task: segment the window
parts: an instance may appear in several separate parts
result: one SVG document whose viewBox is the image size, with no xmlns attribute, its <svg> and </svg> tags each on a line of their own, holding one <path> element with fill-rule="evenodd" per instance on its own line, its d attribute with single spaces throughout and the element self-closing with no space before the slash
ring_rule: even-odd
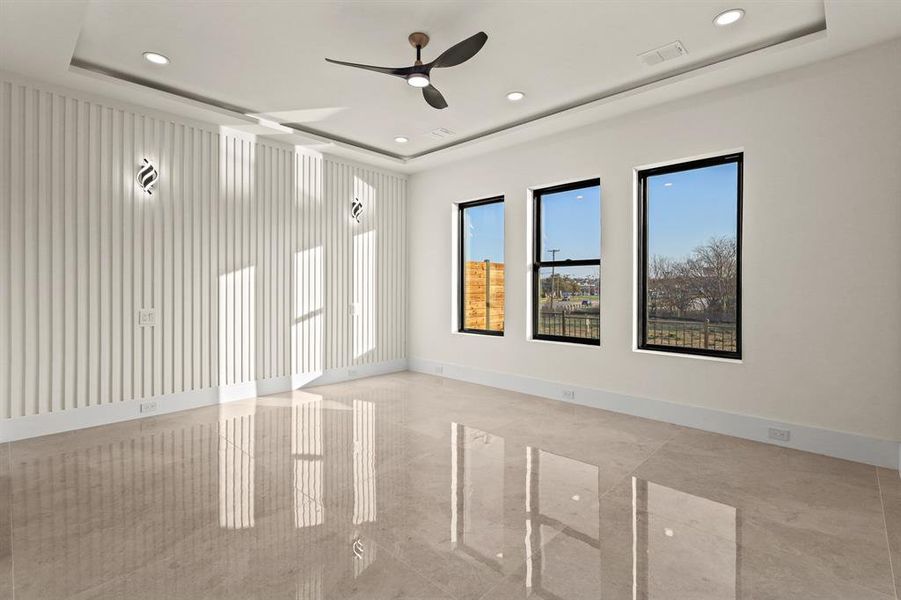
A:
<svg viewBox="0 0 901 600">
<path fill-rule="evenodd" d="M 459 204 L 459 239 L 460 243 L 459 272 L 459 331 L 492 335 L 503 335 L 504 327 L 505 294 L 504 281 L 505 277 L 504 262 L 504 205 L 502 197 Z"/>
<path fill-rule="evenodd" d="M 600 181 L 596 179 L 534 191 L 535 230 L 533 270 L 533 339 L 539 339 L 599 345 L 600 257 Z"/>
<path fill-rule="evenodd" d="M 741 243 L 742 153 L 639 171 L 638 347 L 643 349 L 734 358 L 741 357 Z"/>
</svg>

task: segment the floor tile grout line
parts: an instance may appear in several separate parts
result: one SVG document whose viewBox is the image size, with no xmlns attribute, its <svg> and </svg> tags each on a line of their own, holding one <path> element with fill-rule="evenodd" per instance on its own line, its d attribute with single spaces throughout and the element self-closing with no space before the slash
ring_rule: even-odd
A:
<svg viewBox="0 0 901 600">
<path fill-rule="evenodd" d="M 676 438 L 676 437 L 685 432 L 677 430 L 652 451 L 650 454 L 628 473 L 618 480 L 603 493 L 598 495 L 599 502 L 618 486 L 623 481 L 634 474 L 637 470 L 661 450 L 665 446 Z M 483 600 L 489 597 L 491 593 L 502 585 L 506 579 L 506 577 L 490 588 L 482 595 L 478 597 L 478 600 Z M 529 559 L 527 556 L 523 563 L 527 562 Z"/>
<path fill-rule="evenodd" d="M 899 591 L 897 587 L 891 546 L 888 531 L 888 521 L 885 506 L 885 499 L 882 490 L 881 479 L 879 473 L 879 469 L 874 467 L 874 474 L 876 479 L 877 489 L 879 495 L 882 512 L 885 538 L 890 570 L 892 578 L 892 584 L 896 600 L 899 600 Z"/>
<path fill-rule="evenodd" d="M 881 485 L 879 481 L 878 469 L 873 467 L 877 485 L 877 490 L 880 497 L 880 502 L 882 507 L 884 531 L 886 539 L 887 550 L 889 554 L 889 563 L 895 600 L 901 600 L 895 583 L 894 570 L 892 563 L 891 549 L 888 543 L 888 536 L 887 521 L 884 506 L 884 502 L 881 491 Z M 630 476 L 634 476 L 636 472 L 665 446 L 674 440 L 678 436 L 686 433 L 686 431 L 678 431 L 656 449 L 643 461 L 630 472 L 615 483 L 609 490 L 599 497 L 599 501 L 606 496 Z M 853 584 L 880 593 L 880 591 L 870 587 L 859 584 Z"/>
<path fill-rule="evenodd" d="M 610 498 L 610 492 L 614 490 L 630 477 L 634 475 L 639 471 L 671 443 L 675 442 L 677 451 L 681 448 L 686 446 L 690 447 L 694 445 L 692 442 L 691 432 L 698 431 L 692 428 L 685 428 L 674 425 L 674 429 L 669 435 L 661 436 L 656 440 L 650 440 L 650 443 L 646 447 L 648 454 L 644 459 L 637 457 L 639 463 L 624 476 L 616 480 L 614 484 L 604 491 L 598 498 Z M 433 575 L 427 575 L 414 568 L 414 566 L 406 561 L 411 559 L 414 564 L 421 564 L 414 560 L 408 555 L 406 560 L 401 558 L 388 549 L 389 546 L 380 544 L 375 540 L 372 542 L 377 546 L 382 545 L 382 550 L 409 568 L 411 572 L 416 574 L 424 580 L 430 583 L 443 593 L 452 598 L 458 598 L 458 592 L 454 592 L 450 591 L 432 579 Z M 891 501 L 887 505 L 881 484 L 880 471 L 876 469 L 874 472 L 876 477 L 877 491 L 880 497 L 880 505 L 882 509 L 884 529 L 887 543 L 891 541 L 887 523 L 888 517 L 886 506 L 892 506 Z M 242 455 L 253 458 L 262 458 L 261 451 L 266 451 L 263 447 L 263 445 L 259 445 L 255 448 L 248 445 L 246 449 L 238 445 L 240 442 L 232 441 L 220 432 L 218 435 L 228 442 L 228 447 L 240 450 Z M 486 591 L 478 596 L 479 599 L 484 599 L 489 597 L 500 589 L 502 590 L 505 583 L 510 581 L 511 577 L 501 572 L 497 573 L 503 576 L 501 580 L 491 586 L 490 581 L 486 581 Z M 509 428 L 518 428 L 520 424 L 527 422 L 532 418 L 527 416 L 521 416 L 517 417 L 512 417 L 512 420 L 501 425 L 497 430 L 503 430 Z M 888 544 L 890 571 L 893 577 L 891 589 L 894 590 L 894 596 L 897 600 L 899 588 L 894 579 L 894 574 L 897 570 L 892 562 L 892 549 L 890 544 Z M 16 520 L 14 517 L 15 512 L 12 506 L 10 506 L 9 514 L 11 523 Z M 10 449 L 8 459 L 11 469 L 11 464 L 13 460 L 12 452 L 11 448 L 12 444 L 6 444 Z M 259 444 L 261 440 L 265 440 L 265 438 L 256 438 Z M 515 564 L 521 565 L 522 561 L 515 561 Z M 282 443 L 277 440 L 272 440 L 277 444 Z M 877 530 L 876 537 L 878 537 L 878 524 L 875 530 Z M 891 594 L 890 590 L 886 589 L 887 594 Z M 15 590 L 13 587 L 13 594 L 15 597 Z M 370 477 L 379 477 L 375 474 Z M 441 450 L 446 452 L 446 447 Z M 664 458 L 668 453 L 663 453 Z M 891 491 L 890 487 L 885 491 Z M 20 598 L 23 593 L 19 593 Z M 524 561 L 528 561 L 527 557 Z M 887 485 L 889 481 L 887 478 Z"/>
<path fill-rule="evenodd" d="M 242 453 L 250 458 L 254 458 L 254 455 L 249 453 L 231 440 L 225 435 L 220 432 L 218 435 L 223 441 L 238 450 L 242 452 Z"/>
<path fill-rule="evenodd" d="M 387 552 L 391 556 L 397 561 L 402 564 L 425 581 L 454 600 L 460 600 L 458 596 L 427 575 L 419 571 L 416 567 L 405 560 L 398 554 L 389 549 L 387 544 L 383 544 L 374 538 L 373 541 L 377 547 L 381 548 L 383 552 Z"/>
<path fill-rule="evenodd" d="M 684 431 L 677 430 L 668 438 L 664 441 L 656 448 L 643 460 L 630 471 L 612 485 L 602 494 L 597 497 L 599 501 L 604 498 L 619 486 L 624 481 L 631 477 L 644 465 L 662 449 L 680 435 L 684 433 Z"/>
</svg>

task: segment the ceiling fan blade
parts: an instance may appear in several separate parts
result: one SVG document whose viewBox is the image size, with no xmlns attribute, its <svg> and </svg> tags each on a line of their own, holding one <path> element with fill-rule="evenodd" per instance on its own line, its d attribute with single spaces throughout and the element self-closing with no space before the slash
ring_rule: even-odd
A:
<svg viewBox="0 0 901 600">
<path fill-rule="evenodd" d="M 340 61 L 326 58 L 325 61 L 335 64 L 357 68 L 368 70 L 381 73 L 403 77 L 409 74 L 413 71 L 414 67 L 394 68 L 374 66 Z"/>
<path fill-rule="evenodd" d="M 434 68 L 442 68 L 456 66 L 470 59 L 478 53 L 487 41 L 488 37 L 484 32 L 480 32 L 453 46 L 445 51 L 428 66 Z"/>
<path fill-rule="evenodd" d="M 423 96 L 427 103 L 434 108 L 439 109 L 447 108 L 448 105 L 445 99 L 439 90 L 431 85 L 422 88 Z"/>
</svg>

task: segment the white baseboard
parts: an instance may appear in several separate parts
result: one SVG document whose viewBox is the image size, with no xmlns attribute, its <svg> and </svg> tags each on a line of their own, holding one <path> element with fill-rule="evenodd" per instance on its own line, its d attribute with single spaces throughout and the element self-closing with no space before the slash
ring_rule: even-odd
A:
<svg viewBox="0 0 901 600">
<path fill-rule="evenodd" d="M 45 435 L 147 417 L 278 393 L 315 385 L 325 385 L 365 377 L 407 370 L 407 362 L 404 358 L 380 363 L 350 366 L 343 368 L 260 380 L 201 390 L 191 391 L 43 414 L 4 420 L 0 420 L 0 443 L 25 439 Z M 147 402 L 156 402 L 156 410 L 150 413 L 140 413 L 140 406 Z"/>
<path fill-rule="evenodd" d="M 862 435 L 776 421 L 748 415 L 738 414 L 701 407 L 625 395 L 582 386 L 416 358 L 408 359 L 409 370 L 594 407 L 742 438 L 898 470 L 901 466 L 901 443 L 895 441 L 873 438 Z M 767 438 L 770 427 L 791 430 L 790 442 L 780 442 Z M 563 399 L 562 389 L 575 391 L 575 399 Z"/>
</svg>

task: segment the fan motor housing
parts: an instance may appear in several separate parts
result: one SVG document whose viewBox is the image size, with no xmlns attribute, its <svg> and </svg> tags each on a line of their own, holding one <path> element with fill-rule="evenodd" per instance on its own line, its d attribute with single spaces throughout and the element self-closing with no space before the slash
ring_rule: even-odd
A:
<svg viewBox="0 0 901 600">
<path fill-rule="evenodd" d="M 425 48 L 428 44 L 430 39 L 428 35 L 424 33 L 420 32 L 414 32 L 409 35 L 408 39 L 410 44 L 415 48 Z"/>
</svg>

